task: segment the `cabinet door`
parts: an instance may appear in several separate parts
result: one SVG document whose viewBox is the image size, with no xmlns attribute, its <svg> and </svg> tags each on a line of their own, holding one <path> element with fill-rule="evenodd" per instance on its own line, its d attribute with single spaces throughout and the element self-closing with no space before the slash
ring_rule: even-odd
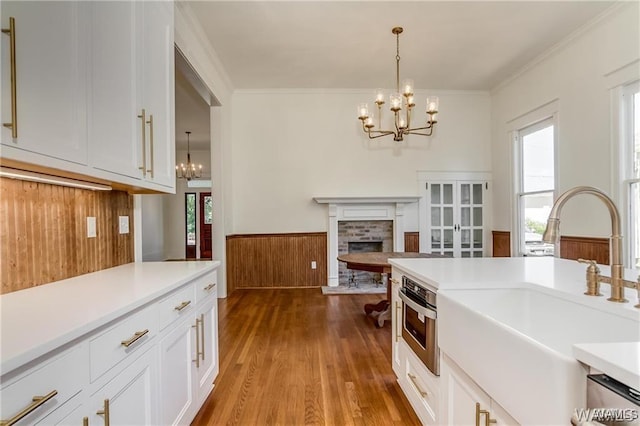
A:
<svg viewBox="0 0 640 426">
<path fill-rule="evenodd" d="M 15 46 L 17 138 L 12 138 L 12 129 L 2 126 L 1 141 L 3 145 L 81 164 L 87 164 L 86 94 L 87 72 L 84 60 L 87 40 L 85 28 L 88 7 L 84 2 L 60 1 L 1 1 L 2 28 L 8 30 L 10 18 L 15 18 Z M 3 33 L 0 41 L 2 77 L 2 123 L 12 122 L 10 37 Z M 2 156 L 24 160 L 19 151 L 4 151 Z"/>
<path fill-rule="evenodd" d="M 485 246 L 484 224 L 485 220 L 484 215 L 485 194 L 486 186 L 484 182 L 457 182 L 457 210 L 458 216 L 456 232 L 456 238 L 459 242 L 457 251 L 460 257 L 483 257 Z"/>
<path fill-rule="evenodd" d="M 89 405 L 90 421 L 91 425 L 105 424 L 105 407 L 108 403 L 109 424 L 113 426 L 118 425 L 146 425 L 159 424 L 156 412 L 157 406 L 157 351 L 152 348 L 135 361 L 121 373 L 114 378 L 92 396 Z"/>
<path fill-rule="evenodd" d="M 196 356 L 195 343 L 196 334 L 195 320 L 188 318 L 167 335 L 160 343 L 160 364 L 163 368 L 160 372 L 160 406 L 161 424 L 181 424 L 191 419 L 191 412 L 194 408 L 194 396 L 195 388 L 193 379 L 195 366 L 194 361 Z"/>
<path fill-rule="evenodd" d="M 138 2 L 139 16 L 142 20 L 137 27 L 142 31 L 139 35 L 143 51 L 141 57 L 143 61 L 138 78 L 142 85 L 142 104 L 148 115 L 147 120 L 146 179 L 165 186 L 175 187 L 175 143 L 174 116 L 175 102 L 174 75 L 173 2 Z"/>
<path fill-rule="evenodd" d="M 458 369 L 458 367 L 452 364 L 449 359 L 445 358 L 441 364 L 441 379 L 443 386 L 444 404 L 443 423 L 447 425 L 477 425 L 476 416 L 476 410 L 490 410 L 490 399 L 486 393 L 479 387 L 465 374 Z M 484 424 L 486 414 L 478 413 L 480 416 L 480 424 Z"/>
<path fill-rule="evenodd" d="M 143 122 L 137 115 L 141 115 L 140 88 L 136 83 L 138 58 L 141 53 L 136 44 L 136 2 L 90 2 L 92 13 L 92 30 L 91 66 L 92 70 L 90 115 L 89 120 L 89 162 L 92 167 L 135 178 L 142 178 L 142 138 Z"/>
<path fill-rule="evenodd" d="M 218 329 L 217 298 L 215 292 L 213 297 L 204 303 L 198 311 L 198 315 L 200 320 L 200 345 L 201 351 L 199 366 L 197 369 L 197 375 L 198 397 L 200 403 L 204 401 L 213 388 L 213 382 L 218 373 L 219 368 L 218 359 Z"/>
</svg>

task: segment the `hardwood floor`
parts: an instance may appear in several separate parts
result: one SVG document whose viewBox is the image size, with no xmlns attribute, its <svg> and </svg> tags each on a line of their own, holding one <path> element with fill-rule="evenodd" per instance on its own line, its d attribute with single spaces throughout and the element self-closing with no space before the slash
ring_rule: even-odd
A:
<svg viewBox="0 0 640 426">
<path fill-rule="evenodd" d="M 323 296 L 319 288 L 277 289 L 237 290 L 227 298 L 219 301 L 219 336 L 220 370 L 214 390 L 194 420 L 193 425 L 301 425 L 305 424 L 328 425 L 420 425 L 419 421 L 401 391 L 391 368 L 391 326 L 388 321 L 382 329 L 375 328 L 373 319 L 364 315 L 363 304 L 380 302 L 382 295 L 347 295 Z"/>
</svg>

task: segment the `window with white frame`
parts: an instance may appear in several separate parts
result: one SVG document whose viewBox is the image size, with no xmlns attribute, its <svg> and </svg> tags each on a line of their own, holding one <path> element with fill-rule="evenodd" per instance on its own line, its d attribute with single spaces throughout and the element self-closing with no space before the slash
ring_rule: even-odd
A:
<svg viewBox="0 0 640 426">
<path fill-rule="evenodd" d="M 516 133 L 517 171 L 516 197 L 517 203 L 517 216 L 519 254 L 526 256 L 554 256 L 554 245 L 542 242 L 542 237 L 548 216 L 554 202 L 555 178 L 555 130 L 554 117 L 544 120 L 520 129 Z"/>
<path fill-rule="evenodd" d="M 626 234 L 626 251 L 627 255 L 625 261 L 627 267 L 640 268 L 640 82 L 637 81 L 624 87 L 622 93 L 622 106 L 623 110 L 622 119 L 622 127 L 620 153 L 620 168 L 622 175 L 622 191 L 626 200 L 625 207 L 621 213 L 624 217 Z"/>
</svg>

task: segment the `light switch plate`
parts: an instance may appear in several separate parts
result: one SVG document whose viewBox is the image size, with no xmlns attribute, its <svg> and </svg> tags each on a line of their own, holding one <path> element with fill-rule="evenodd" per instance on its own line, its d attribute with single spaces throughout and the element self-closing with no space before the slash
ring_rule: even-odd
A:
<svg viewBox="0 0 640 426">
<path fill-rule="evenodd" d="M 129 232 L 129 217 L 127 216 L 119 216 L 119 233 L 122 234 L 128 234 Z"/>
<path fill-rule="evenodd" d="M 96 225 L 96 217 L 87 217 L 87 237 L 90 238 L 94 238 L 97 236 Z"/>
</svg>

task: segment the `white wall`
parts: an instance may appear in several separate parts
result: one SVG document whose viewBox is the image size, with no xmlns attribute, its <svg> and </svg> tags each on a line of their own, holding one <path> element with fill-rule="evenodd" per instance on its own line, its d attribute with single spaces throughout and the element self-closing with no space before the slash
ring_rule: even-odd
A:
<svg viewBox="0 0 640 426">
<path fill-rule="evenodd" d="M 142 250 L 142 261 L 160 261 L 165 260 L 164 249 L 164 240 L 163 225 L 164 217 L 162 196 L 154 195 L 141 195 L 141 220 L 142 228 L 141 232 Z"/>
<path fill-rule="evenodd" d="M 486 171 L 491 169 L 490 134 L 490 97 L 486 92 L 430 92 L 440 96 L 439 122 L 433 137 L 410 136 L 400 145 L 390 137 L 370 141 L 362 131 L 356 112 L 356 104 L 372 100 L 374 90 L 367 91 L 357 90 L 329 91 L 239 91 L 233 94 L 232 135 L 232 151 L 233 233 L 319 232 L 327 230 L 327 205 L 318 205 L 311 199 L 315 196 L 373 196 L 418 195 L 417 171 L 461 170 Z M 418 104 L 415 116 L 422 120 L 424 108 Z M 411 217 L 407 221 L 417 228 L 417 218 Z M 426 94 L 417 92 L 416 99 L 426 98 Z"/>
<path fill-rule="evenodd" d="M 611 194 L 615 184 L 612 180 L 611 129 L 611 106 L 607 75 L 613 71 L 638 60 L 640 52 L 639 11 L 637 2 L 629 2 L 618 8 L 560 45 L 551 53 L 511 80 L 504 83 L 492 92 L 492 143 L 494 194 L 494 229 L 513 231 L 511 210 L 515 208 L 512 183 L 512 143 L 508 136 L 511 121 L 556 99 L 558 107 L 558 129 L 557 187 L 558 195 L 571 187 L 579 185 L 592 185 Z M 562 235 L 607 236 L 611 234 L 609 216 L 603 204 L 589 196 L 583 196 L 570 201 L 562 212 Z"/>
</svg>

